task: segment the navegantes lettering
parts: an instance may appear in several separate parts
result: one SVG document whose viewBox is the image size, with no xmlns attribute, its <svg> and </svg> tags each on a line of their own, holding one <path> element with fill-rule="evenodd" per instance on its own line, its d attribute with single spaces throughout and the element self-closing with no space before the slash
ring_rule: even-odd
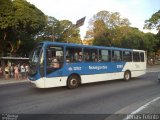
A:
<svg viewBox="0 0 160 120">
<path fill-rule="evenodd" d="M 107 66 L 89 66 L 89 69 L 92 70 L 102 70 L 107 69 Z"/>
</svg>

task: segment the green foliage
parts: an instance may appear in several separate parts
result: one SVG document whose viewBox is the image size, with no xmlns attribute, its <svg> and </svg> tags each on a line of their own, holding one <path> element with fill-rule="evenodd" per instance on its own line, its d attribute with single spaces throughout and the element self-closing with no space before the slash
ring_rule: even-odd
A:
<svg viewBox="0 0 160 120">
<path fill-rule="evenodd" d="M 28 46 L 32 46 L 28 43 L 33 43 L 33 36 L 38 32 L 43 29 L 46 23 L 46 19 L 44 14 L 38 9 L 33 5 L 32 5 L 25 0 L 12 0 L 14 1 L 8 0 L 1 0 L 0 3 L 0 41 L 4 43 L 0 45 L 0 52 L 1 56 L 2 56 L 6 55 L 3 53 L 10 53 L 10 55 L 14 55 L 19 51 L 22 53 L 26 54 L 29 52 L 28 49 L 22 49 L 25 47 L 21 47 L 25 45 Z"/>
<path fill-rule="evenodd" d="M 157 45 L 160 45 L 160 41 L 158 35 L 157 38 L 154 34 L 150 33 L 144 33 L 139 30 L 138 29 L 138 28 L 129 27 L 130 23 L 127 18 L 121 18 L 119 13 L 115 12 L 116 13 L 111 13 L 107 11 L 101 11 L 94 15 L 90 22 L 89 31 L 88 29 L 87 36 L 86 34 L 87 39 L 93 39 L 93 45 L 110 46 L 120 47 L 127 48 L 140 49 L 145 50 L 149 53 L 154 52 L 157 47 Z"/>
<path fill-rule="evenodd" d="M 14 19 L 15 17 L 15 27 L 16 29 L 24 31 L 30 34 L 36 34 L 40 30 L 46 25 L 45 21 L 46 21 L 45 15 L 38 9 L 33 5 L 28 3 L 27 1 L 23 0 L 14 0 L 13 2 L 15 14 Z"/>
<path fill-rule="evenodd" d="M 7 44 L 6 39 L 7 35 L 6 32 L 8 31 L 12 31 L 11 28 L 13 26 L 12 22 L 14 22 L 13 15 L 14 15 L 13 12 L 13 6 L 11 1 L 9 0 L 0 0 L 0 42 L 4 44 L 0 44 L 0 54 L 4 54 L 3 53 L 4 48 L 6 51 L 6 46 Z"/>
<path fill-rule="evenodd" d="M 155 49 L 155 51 L 159 51 L 159 56 L 160 54 L 160 31 L 159 31 L 156 36 L 157 42 Z"/>
<path fill-rule="evenodd" d="M 12 2 L 9 0 L 0 0 L 0 29 L 4 29 L 10 27 L 14 26 L 13 25 L 14 19 L 13 17 L 14 15 Z"/>
<path fill-rule="evenodd" d="M 53 17 L 46 17 L 48 18 L 47 21 L 47 25 L 37 36 L 36 40 L 39 41 L 45 41 L 43 40 L 52 41 L 60 42 L 75 43 L 81 43 L 80 35 L 79 33 L 79 29 L 74 26 L 69 20 L 64 20 L 60 21 L 56 19 Z"/>
<path fill-rule="evenodd" d="M 126 32 L 128 33 L 124 35 L 121 39 L 121 47 L 128 48 L 132 48 L 137 49 L 142 48 L 143 44 L 143 32 L 140 32 L 137 28 L 133 28 L 131 26 L 128 30 L 130 31 Z"/>
<path fill-rule="evenodd" d="M 149 52 L 153 52 L 155 47 L 157 43 L 157 40 L 154 34 L 150 33 L 144 33 L 139 30 L 136 28 L 128 27 L 128 29 L 126 29 L 126 33 L 122 34 L 121 38 L 119 38 L 120 40 L 119 39 L 120 46 L 117 47 L 129 48 L 138 49 L 144 50 Z"/>
<path fill-rule="evenodd" d="M 117 12 L 112 12 L 114 13 L 107 11 L 101 11 L 99 12 L 95 15 L 93 17 L 90 21 L 90 26 L 93 27 L 95 21 L 100 20 L 102 20 L 105 24 L 106 28 L 111 29 L 113 29 L 117 27 L 124 26 L 129 26 L 130 24 L 129 20 L 126 18 L 122 18 L 120 14 Z"/>
<path fill-rule="evenodd" d="M 93 31 L 94 35 L 94 39 L 93 44 L 96 45 L 104 46 L 105 45 L 111 46 L 111 41 L 109 37 L 107 38 L 109 39 L 106 39 L 107 35 L 108 37 L 110 33 L 110 30 L 106 28 L 108 27 L 105 26 L 105 24 L 103 20 L 96 20 L 94 23 L 94 27 Z"/>
<path fill-rule="evenodd" d="M 159 11 L 153 14 L 150 19 L 145 21 L 145 23 L 144 28 L 147 29 L 156 29 L 160 31 L 160 9 Z"/>
<path fill-rule="evenodd" d="M 151 16 L 151 18 L 149 18 L 149 19 L 145 21 L 144 29 L 154 29 L 158 30 L 158 32 L 156 36 L 155 35 L 156 41 L 156 42 L 154 43 L 153 43 L 154 41 L 151 43 L 152 44 L 156 44 L 155 43 L 156 43 L 157 44 L 153 47 L 155 48 L 151 48 L 154 49 L 151 51 L 156 51 L 154 52 L 159 51 L 160 51 L 160 46 L 159 48 L 160 44 L 160 10 L 158 11 Z M 151 39 L 150 35 L 149 37 L 148 35 L 148 40 L 148 41 L 152 41 L 150 40 L 149 39 Z"/>
<path fill-rule="evenodd" d="M 144 49 L 150 52 L 154 52 L 155 50 L 156 45 L 157 47 L 158 40 L 154 34 L 150 33 L 145 33 L 144 37 L 143 41 L 144 39 L 144 44 L 145 48 Z"/>
<path fill-rule="evenodd" d="M 59 36 L 59 42 L 75 43 L 81 43 L 80 35 L 79 32 L 79 28 L 76 27 L 72 24 L 73 23 L 68 20 L 62 20 L 61 22 L 60 20 L 60 24 L 59 33 L 60 31 Z"/>
<path fill-rule="evenodd" d="M 33 5 L 29 3 L 25 0 L 0 0 L 0 41 L 4 44 L 0 44 L 0 55 L 2 56 L 6 56 L 9 52 L 11 56 L 12 55 L 16 55 L 18 52 L 18 55 L 22 56 L 26 56 L 30 51 L 35 43 L 38 42 L 46 40 L 49 41 L 68 42 L 77 43 L 81 43 L 80 35 L 79 33 L 79 29 L 75 27 L 74 26 L 71 21 L 65 20 L 60 21 L 53 17 L 50 17 L 46 16 L 38 9 Z"/>
<path fill-rule="evenodd" d="M 57 41 L 58 39 L 59 28 L 60 26 L 59 21 L 55 18 L 50 16 L 46 16 L 46 21 L 47 19 L 46 23 L 47 23 L 43 30 L 39 31 L 39 33 L 35 36 L 37 37 L 35 37 L 37 42 L 41 42 L 46 40 L 49 41 Z"/>
<path fill-rule="evenodd" d="M 111 46 L 115 45 L 118 46 L 119 44 L 118 37 L 122 36 L 121 35 L 120 32 L 117 31 L 117 28 L 121 28 L 129 26 L 130 24 L 129 20 L 126 18 L 122 18 L 120 14 L 118 12 L 112 13 L 111 13 L 107 11 L 101 11 L 99 12 L 95 15 L 93 17 L 90 21 L 90 27 L 89 25 L 90 30 L 88 31 L 94 31 L 92 32 L 86 32 L 88 33 L 92 33 L 92 36 L 90 37 L 94 37 L 94 39 L 93 44 L 96 45 Z M 86 35 L 89 36 L 91 35 Z"/>
</svg>

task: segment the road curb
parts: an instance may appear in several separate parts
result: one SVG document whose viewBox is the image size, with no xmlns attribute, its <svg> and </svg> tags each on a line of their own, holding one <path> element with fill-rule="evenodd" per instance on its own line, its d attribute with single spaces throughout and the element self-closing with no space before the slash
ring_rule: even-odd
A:
<svg viewBox="0 0 160 120">
<path fill-rule="evenodd" d="M 18 83 L 22 83 L 29 82 L 29 80 L 0 80 L 0 85 L 15 84 Z"/>
</svg>

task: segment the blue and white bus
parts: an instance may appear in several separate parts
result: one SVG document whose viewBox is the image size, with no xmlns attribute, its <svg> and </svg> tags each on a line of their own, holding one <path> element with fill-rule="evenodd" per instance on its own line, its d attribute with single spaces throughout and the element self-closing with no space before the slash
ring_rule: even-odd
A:
<svg viewBox="0 0 160 120">
<path fill-rule="evenodd" d="M 112 47 L 92 46 L 83 45 L 77 44 L 64 43 L 52 42 L 40 42 L 36 47 L 32 53 L 30 59 L 30 68 L 29 79 L 36 87 L 41 88 L 46 88 L 63 86 L 67 86 L 70 88 L 77 88 L 80 84 L 112 80 L 120 79 L 129 80 L 133 77 L 137 77 L 142 75 L 146 73 L 146 58 L 145 51 L 142 50 L 128 49 Z"/>
</svg>

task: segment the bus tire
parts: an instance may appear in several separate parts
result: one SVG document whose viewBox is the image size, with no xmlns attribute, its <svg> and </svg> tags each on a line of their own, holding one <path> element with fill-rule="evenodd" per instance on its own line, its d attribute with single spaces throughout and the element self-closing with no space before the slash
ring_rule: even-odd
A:
<svg viewBox="0 0 160 120">
<path fill-rule="evenodd" d="M 127 81 L 131 79 L 131 72 L 129 71 L 125 71 L 124 74 L 124 80 Z"/>
<path fill-rule="evenodd" d="M 80 83 L 80 79 L 79 76 L 75 75 L 72 75 L 68 78 L 67 83 L 67 87 L 71 89 L 74 89 L 78 87 Z"/>
</svg>

